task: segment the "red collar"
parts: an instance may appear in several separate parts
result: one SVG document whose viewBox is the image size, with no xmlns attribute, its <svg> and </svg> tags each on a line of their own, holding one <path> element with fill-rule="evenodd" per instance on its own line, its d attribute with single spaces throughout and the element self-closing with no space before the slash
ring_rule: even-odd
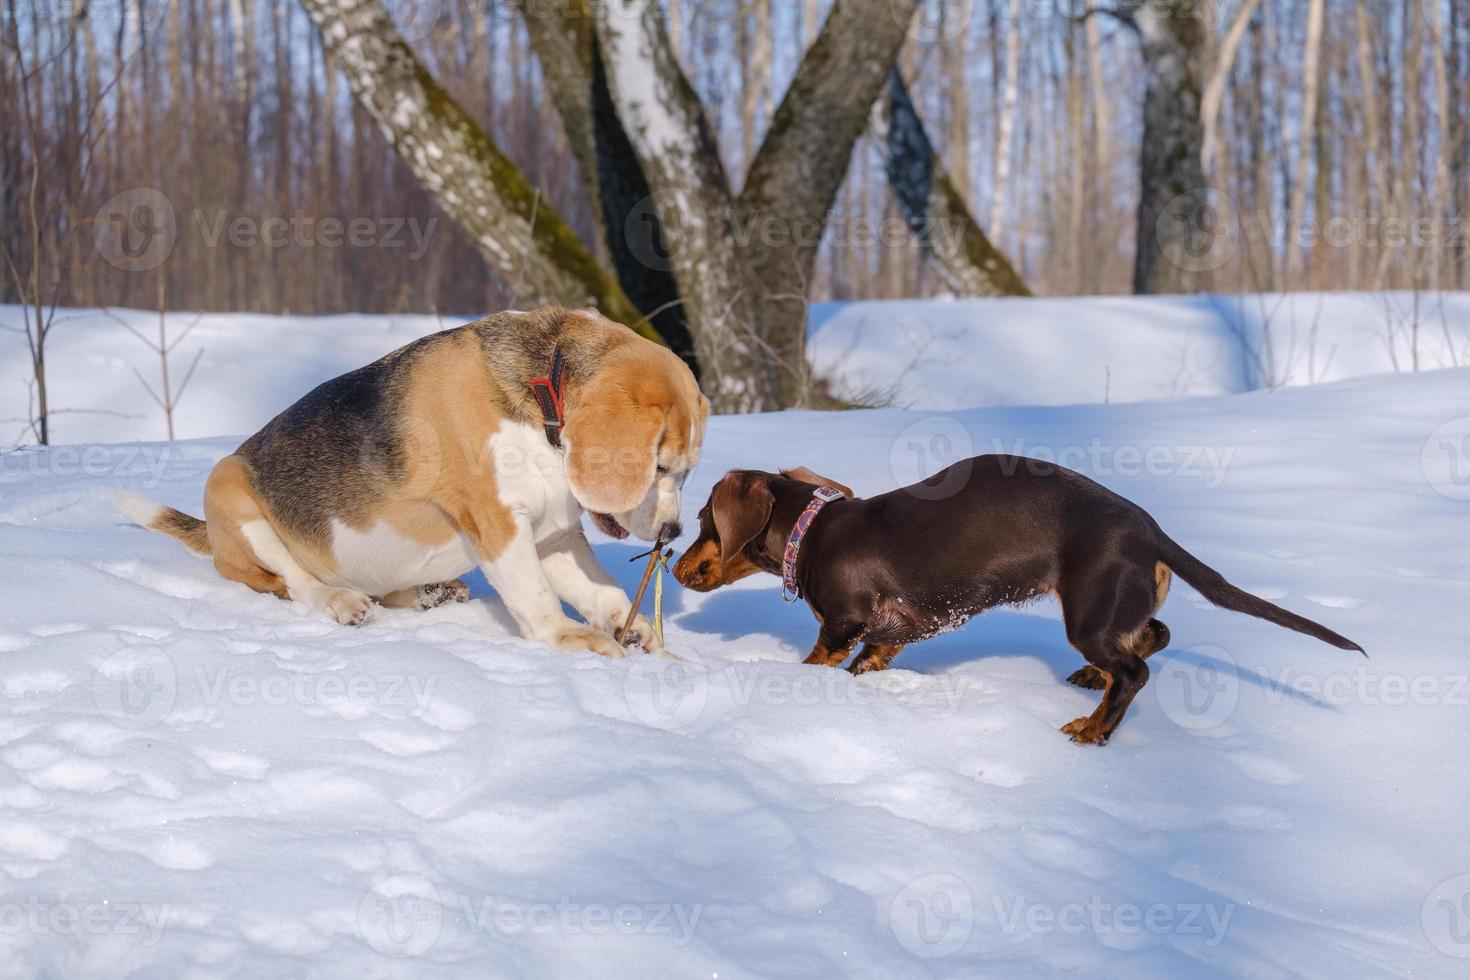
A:
<svg viewBox="0 0 1470 980">
<path fill-rule="evenodd" d="M 819 512 L 829 503 L 844 497 L 842 491 L 830 486 L 821 486 L 813 492 L 813 497 L 795 523 L 786 544 L 783 556 L 782 573 L 783 584 L 782 595 L 786 602 L 794 602 L 801 595 L 796 580 L 796 568 L 801 542 Z"/>
<path fill-rule="evenodd" d="M 543 416 L 543 423 L 547 440 L 554 447 L 561 448 L 561 432 L 564 422 L 564 406 L 562 398 L 564 367 L 561 347 L 558 343 L 553 349 L 551 362 L 546 376 L 533 379 L 528 383 L 540 406 Z"/>
</svg>

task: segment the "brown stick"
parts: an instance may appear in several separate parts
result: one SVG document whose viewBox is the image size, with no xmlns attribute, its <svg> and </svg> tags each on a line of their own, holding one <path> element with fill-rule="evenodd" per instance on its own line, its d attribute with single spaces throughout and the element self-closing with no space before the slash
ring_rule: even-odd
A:
<svg viewBox="0 0 1470 980">
<path fill-rule="evenodd" d="M 623 643 L 623 637 L 631 628 L 654 572 L 659 563 L 667 560 L 672 554 L 672 548 L 667 554 L 663 554 L 662 541 L 649 553 L 649 560 L 623 626 L 616 631 L 615 638 L 619 643 Z"/>
</svg>

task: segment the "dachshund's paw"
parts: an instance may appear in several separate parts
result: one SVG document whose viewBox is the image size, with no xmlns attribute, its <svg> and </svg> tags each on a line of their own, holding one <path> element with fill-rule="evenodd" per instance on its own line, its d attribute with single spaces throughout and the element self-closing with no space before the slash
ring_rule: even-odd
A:
<svg viewBox="0 0 1470 980">
<path fill-rule="evenodd" d="M 1073 672 L 1067 679 L 1068 683 L 1087 689 L 1100 690 L 1105 689 L 1107 681 L 1106 675 L 1096 667 L 1091 665 L 1087 665 Z"/>
<path fill-rule="evenodd" d="M 1084 716 L 1073 720 L 1059 729 L 1063 733 L 1069 735 L 1074 743 L 1102 745 L 1106 743 L 1110 734 L 1101 730 L 1100 726 L 1094 725 L 1090 716 Z"/>
</svg>

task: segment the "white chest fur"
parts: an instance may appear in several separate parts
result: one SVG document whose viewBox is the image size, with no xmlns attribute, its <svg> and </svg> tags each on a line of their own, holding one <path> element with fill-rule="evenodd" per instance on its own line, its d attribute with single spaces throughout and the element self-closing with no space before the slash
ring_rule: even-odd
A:
<svg viewBox="0 0 1470 980">
<path fill-rule="evenodd" d="M 440 545 L 427 545 L 404 535 L 381 520 L 367 530 L 356 530 L 338 522 L 333 525 L 332 550 L 339 573 L 323 578 L 330 585 L 346 587 L 380 597 L 392 591 L 457 578 L 478 565 L 475 549 L 467 537 L 460 535 Z M 530 524 L 535 542 L 539 544 L 580 523 L 582 509 L 570 492 L 563 455 L 546 441 L 543 429 L 518 423 L 504 423 L 489 440 L 489 456 L 499 497 L 516 517 Z"/>
<path fill-rule="evenodd" d="M 563 453 L 549 444 L 542 427 L 506 421 L 491 437 L 489 443 L 500 500 L 517 515 L 523 515 L 530 522 L 536 542 L 541 542 L 577 525 L 583 511 L 570 491 Z"/>
</svg>

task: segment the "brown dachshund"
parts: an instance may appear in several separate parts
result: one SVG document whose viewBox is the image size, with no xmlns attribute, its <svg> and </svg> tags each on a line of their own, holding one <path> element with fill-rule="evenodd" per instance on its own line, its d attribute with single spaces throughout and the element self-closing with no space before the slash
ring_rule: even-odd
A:
<svg viewBox="0 0 1470 980">
<path fill-rule="evenodd" d="M 1089 663 L 1067 679 L 1076 685 L 1105 691 L 1097 711 L 1061 727 L 1077 743 L 1104 744 L 1149 676 L 1146 659 L 1169 643 L 1169 629 L 1156 618 L 1175 572 L 1214 605 L 1255 616 L 1351 651 L 1363 648 L 1325 627 L 1240 590 L 1168 537 L 1143 509 L 1076 472 L 1042 461 L 1006 455 L 987 455 L 961 461 L 917 484 L 868 499 L 854 499 L 850 489 L 805 469 L 769 472 L 734 469 L 719 481 L 699 514 L 699 537 L 678 560 L 674 572 L 681 584 L 704 593 L 761 571 L 783 575 L 787 598 L 804 597 L 821 624 L 817 642 L 804 663 L 839 666 L 860 641 L 864 647 L 849 669 L 854 674 L 886 668 L 904 646 L 957 628 L 976 614 L 995 605 L 1014 604 L 1049 593 L 1060 600 L 1068 640 Z"/>
</svg>

